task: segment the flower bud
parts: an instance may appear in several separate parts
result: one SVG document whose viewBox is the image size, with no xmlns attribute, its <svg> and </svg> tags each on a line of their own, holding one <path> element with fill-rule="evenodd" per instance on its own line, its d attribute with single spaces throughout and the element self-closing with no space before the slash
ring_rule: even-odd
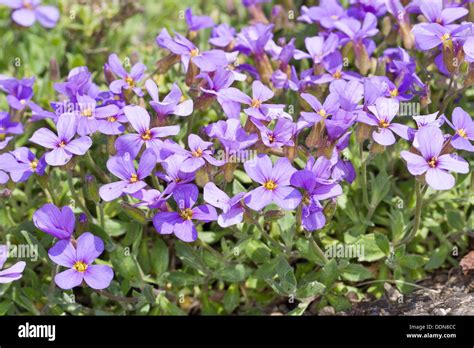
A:
<svg viewBox="0 0 474 348">
<path fill-rule="evenodd" d="M 385 146 L 381 145 L 377 143 L 372 143 L 370 146 L 369 152 L 372 154 L 380 154 L 384 152 L 385 150 Z"/>
<path fill-rule="evenodd" d="M 167 56 L 159 60 L 156 64 L 156 72 L 159 74 L 165 74 L 171 67 L 172 66 L 180 61 L 180 56 L 172 53 Z"/>
<path fill-rule="evenodd" d="M 129 217 L 138 222 L 141 224 L 143 224 L 147 223 L 147 220 L 145 214 L 142 210 L 137 207 L 136 207 L 124 202 L 123 202 L 119 204 L 123 210 Z"/>
<path fill-rule="evenodd" d="M 94 202 L 99 202 L 100 198 L 98 192 L 98 187 L 96 178 L 92 175 L 88 174 L 85 178 L 85 184 L 86 198 L 91 201 Z"/>
<path fill-rule="evenodd" d="M 270 83 L 270 79 L 273 73 L 273 69 L 271 65 L 270 61 L 267 55 L 263 54 L 262 56 L 256 57 L 255 56 L 256 67 L 259 74 L 262 82 L 267 85 Z"/>
<path fill-rule="evenodd" d="M 264 213 L 264 220 L 267 221 L 276 221 L 285 216 L 285 212 L 281 210 L 271 210 Z"/>
<path fill-rule="evenodd" d="M 237 163 L 226 163 L 224 166 L 224 175 L 225 181 L 229 183 L 233 181 L 234 179 L 234 173 L 236 169 L 237 165 Z"/>
<path fill-rule="evenodd" d="M 54 58 L 53 57 L 50 61 L 50 78 L 52 81 L 56 81 L 60 79 L 60 73 L 58 64 L 56 59 Z"/>
<path fill-rule="evenodd" d="M 195 181 L 198 186 L 203 187 L 210 181 L 209 175 L 207 171 L 207 166 L 205 166 L 201 168 L 196 172 Z"/>
<path fill-rule="evenodd" d="M 359 123 L 356 129 L 356 138 L 358 143 L 360 143 L 367 139 L 369 139 L 371 133 L 372 127 L 368 125 L 363 123 Z"/>
</svg>

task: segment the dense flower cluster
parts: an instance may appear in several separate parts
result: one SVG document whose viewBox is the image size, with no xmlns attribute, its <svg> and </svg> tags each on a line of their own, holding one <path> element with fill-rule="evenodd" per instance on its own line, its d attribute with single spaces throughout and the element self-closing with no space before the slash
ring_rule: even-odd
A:
<svg viewBox="0 0 474 348">
<path fill-rule="evenodd" d="M 211 18 L 186 11 L 187 35 L 161 30 L 155 42 L 168 56 L 157 62 L 157 72 L 164 74 L 176 64 L 181 64 L 184 84 L 174 83 L 168 94 L 160 97 L 159 87 L 143 63 L 124 64 L 116 54 L 111 54 L 103 67 L 109 88 L 96 85 L 87 66 L 72 69 L 64 82 L 54 84 L 60 100 L 51 102 L 51 112 L 32 102 L 34 79 L 1 78 L 0 88 L 7 96 L 10 112 L 0 112 L 0 148 L 5 150 L 0 159 L 0 183 L 27 181 L 32 175 L 42 176 L 61 166 L 70 171 L 76 157 L 84 156 L 101 137 L 110 144 L 107 168 L 113 178 L 99 189 L 100 198 L 106 202 L 125 199 L 149 217 L 159 234 L 173 234 L 182 241 L 193 242 L 199 237 L 196 224 L 214 222 L 223 228 L 242 223 L 253 223 L 256 214 L 271 206 L 294 212 L 298 227 L 311 232 L 326 226 L 325 206 L 333 203 L 356 178 L 356 169 L 345 155 L 352 137 L 362 144 L 367 139 L 374 154 L 401 141 L 411 146 L 399 154 L 407 163 L 409 172 L 436 190 L 449 190 L 456 184 L 453 173 L 469 173 L 468 163 L 454 150 L 473 151 L 474 123 L 470 115 L 458 106 L 451 115 L 444 115 L 445 108 L 426 116 L 400 114 L 401 107 L 411 101 L 427 105 L 430 99 L 430 82 L 419 76 L 420 68 L 414 56 L 418 51 L 429 52 L 441 74 L 463 76 L 472 81 L 474 54 L 473 23 L 462 21 L 468 12 L 463 4 L 439 1 L 411 1 L 407 7 L 397 0 L 377 1 L 352 1 L 347 9 L 334 0 L 322 0 L 319 6 L 303 7 L 297 21 L 319 29 L 317 36 L 305 37 L 303 47 L 297 47 L 295 38 L 278 37 L 280 8 L 275 6 L 270 23 L 266 18 L 260 0 L 243 1 L 253 19 L 252 24 L 241 28 L 234 28 L 225 23 L 216 25 Z M 89 233 L 83 233 L 76 241 L 73 237 L 75 217 L 71 209 L 47 204 L 35 213 L 34 222 L 39 229 L 60 239 L 49 251 L 50 260 L 69 269 L 56 276 L 56 284 L 65 290 L 80 285 L 83 279 L 93 289 L 107 288 L 114 273 L 107 265 L 91 265 L 104 250 L 103 241 Z M 36 19 L 45 27 L 53 26 L 59 16 L 52 8 L 39 6 L 38 1 L 11 3 L 13 21 L 28 27 Z M 38 128 L 24 147 L 9 150 L 8 146 L 22 131 L 26 109 L 31 110 L 33 122 L 48 119 L 56 126 Z M 377 47 L 383 24 L 377 20 L 389 14 L 403 46 Z M 222 118 L 193 133 L 192 114 L 213 107 Z M 233 181 L 236 169 L 243 170 L 253 183 L 243 192 L 231 197 L 225 187 Z M 197 43 L 197 31 L 210 30 L 209 48 Z M 296 93 L 298 105 L 289 105 L 283 97 L 289 93 Z M 177 134 L 186 134 L 184 141 L 176 141 Z M 453 129 L 443 133 L 444 123 Z M 414 18 L 422 18 L 423 22 L 413 24 Z"/>
</svg>

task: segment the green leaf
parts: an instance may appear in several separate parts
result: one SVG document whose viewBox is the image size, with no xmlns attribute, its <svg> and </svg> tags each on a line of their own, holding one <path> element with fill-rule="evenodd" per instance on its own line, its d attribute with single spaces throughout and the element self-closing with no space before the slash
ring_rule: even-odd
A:
<svg viewBox="0 0 474 348">
<path fill-rule="evenodd" d="M 444 263 L 451 249 L 449 245 L 443 244 L 438 248 L 433 251 L 428 262 L 426 264 L 424 268 L 426 270 L 433 270 L 441 267 Z"/>
<path fill-rule="evenodd" d="M 244 281 L 249 272 L 248 272 L 246 268 L 243 264 L 239 264 L 237 265 L 224 267 L 216 271 L 214 274 L 215 277 L 228 282 L 239 282 Z"/>
<path fill-rule="evenodd" d="M 332 259 L 323 267 L 321 277 L 322 283 L 329 289 L 334 283 L 337 279 L 339 275 L 339 273 L 336 260 Z"/>
<path fill-rule="evenodd" d="M 425 263 L 426 262 L 424 257 L 420 255 L 405 255 L 397 259 L 399 265 L 405 268 L 407 268 L 411 270 L 416 270 L 421 268 Z"/>
<path fill-rule="evenodd" d="M 353 282 L 362 281 L 368 279 L 373 278 L 373 274 L 366 268 L 361 265 L 357 264 L 350 264 L 341 271 L 341 276 L 345 279 Z"/>
<path fill-rule="evenodd" d="M 247 244 L 246 242 L 245 248 L 244 250 L 246 254 L 253 262 L 258 263 L 262 263 L 267 261 L 270 257 L 270 249 L 262 242 L 261 241 L 252 239 Z"/>
<path fill-rule="evenodd" d="M 390 254 L 390 243 L 388 239 L 384 234 L 377 232 L 375 234 L 375 240 L 377 245 L 382 252 L 387 256 Z"/>
<path fill-rule="evenodd" d="M 114 270 L 122 276 L 127 279 L 136 280 L 140 278 L 140 274 L 138 266 L 134 258 L 128 250 L 121 247 L 117 247 L 114 251 L 110 253 L 111 261 L 113 265 Z"/>
<path fill-rule="evenodd" d="M 207 269 L 202 258 L 192 246 L 186 243 L 180 241 L 176 241 L 175 246 L 177 256 L 187 265 L 204 273 L 206 273 Z"/>
<path fill-rule="evenodd" d="M 240 290 L 238 284 L 231 284 L 227 290 L 224 296 L 223 303 L 225 309 L 228 314 L 231 314 L 238 306 L 240 302 Z"/>
<path fill-rule="evenodd" d="M 169 251 L 168 247 L 165 242 L 161 239 L 157 239 L 155 243 L 152 248 L 150 256 L 151 262 L 151 267 L 153 271 L 158 277 L 168 270 L 169 262 Z"/>
<path fill-rule="evenodd" d="M 365 262 L 363 261 L 372 262 L 378 260 L 385 257 L 385 253 L 379 248 L 375 240 L 375 235 L 373 233 L 361 236 L 357 242 L 355 243 L 360 249 L 358 260 L 360 262 Z"/>
<path fill-rule="evenodd" d="M 448 224 L 456 231 L 461 231 L 464 229 L 465 225 L 465 219 L 459 210 L 448 210 L 446 214 Z"/>
<path fill-rule="evenodd" d="M 317 281 L 311 281 L 298 288 L 296 293 L 296 297 L 299 299 L 303 299 L 321 295 L 324 293 L 326 288 L 325 285 Z"/>
</svg>

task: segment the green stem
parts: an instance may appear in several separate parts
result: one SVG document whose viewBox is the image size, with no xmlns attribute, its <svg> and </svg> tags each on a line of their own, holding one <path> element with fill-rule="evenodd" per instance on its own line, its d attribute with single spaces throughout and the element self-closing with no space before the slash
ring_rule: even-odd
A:
<svg viewBox="0 0 474 348">
<path fill-rule="evenodd" d="M 67 171 L 67 180 L 70 192 L 72 197 L 75 202 L 76 205 L 86 214 L 89 221 L 90 222 L 94 221 L 93 220 L 92 216 L 89 211 L 80 199 L 76 191 L 75 190 L 73 182 L 72 170 L 68 170 L 70 171 Z"/>
<path fill-rule="evenodd" d="M 325 254 L 321 248 L 319 246 L 313 237 L 311 233 L 307 232 L 306 235 L 307 238 L 310 242 L 314 249 L 318 255 L 324 262 L 324 264 L 326 264 L 328 263 L 328 259 L 327 259 Z"/>
<path fill-rule="evenodd" d="M 415 215 L 413 228 L 411 232 L 400 242 L 396 245 L 407 244 L 412 241 L 419 229 L 421 221 L 421 216 L 423 201 L 423 196 L 426 191 L 425 188 L 421 189 L 421 183 L 417 180 L 415 178 L 415 190 L 416 198 Z"/>
<path fill-rule="evenodd" d="M 361 162 L 361 185 L 363 196 L 363 202 L 366 208 L 369 209 L 368 189 L 367 186 L 367 171 L 366 162 L 363 157 L 363 144 L 361 141 L 359 149 Z"/>
</svg>

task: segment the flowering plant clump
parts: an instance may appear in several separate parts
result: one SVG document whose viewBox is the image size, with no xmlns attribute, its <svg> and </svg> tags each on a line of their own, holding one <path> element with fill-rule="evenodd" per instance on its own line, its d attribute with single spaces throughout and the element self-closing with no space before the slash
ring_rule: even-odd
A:
<svg viewBox="0 0 474 348">
<path fill-rule="evenodd" d="M 402 293 L 408 293 L 433 270 L 456 266 L 469 248 L 467 230 L 472 229 L 474 180 L 471 170 L 474 134 L 472 114 L 474 99 L 474 6 L 466 1 L 351 1 L 323 0 L 311 7 L 297 0 L 277 2 L 261 0 L 230 1 L 188 8 L 167 0 L 163 6 L 153 1 L 125 1 L 106 7 L 66 1 L 58 7 L 38 1 L 0 1 L 0 25 L 6 48 L 0 55 L 0 181 L 1 197 L 0 236 L 2 243 L 24 244 L 38 251 L 38 260 L 20 261 L 0 273 L 0 293 L 13 301 L 0 306 L 1 313 L 90 314 L 228 314 L 317 313 L 324 307 L 347 312 L 355 302 L 383 296 L 387 286 L 395 286 Z M 0 268 L 7 258 L 0 256 Z"/>
</svg>

